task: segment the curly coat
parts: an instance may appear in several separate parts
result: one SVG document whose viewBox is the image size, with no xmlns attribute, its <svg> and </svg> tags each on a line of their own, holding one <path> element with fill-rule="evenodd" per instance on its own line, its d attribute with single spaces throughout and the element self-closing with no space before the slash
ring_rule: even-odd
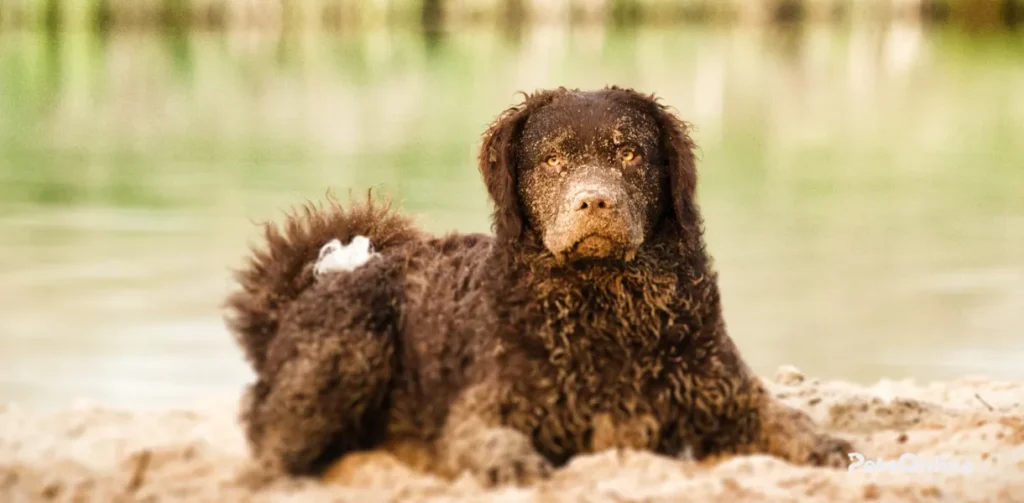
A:
<svg viewBox="0 0 1024 503">
<path fill-rule="evenodd" d="M 256 251 L 237 277 L 242 288 L 228 299 L 229 325 L 257 374 L 242 406 L 242 417 L 252 453 L 269 469 L 295 475 L 318 474 L 346 452 L 407 440 L 427 444 L 449 474 L 468 470 L 488 483 L 525 482 L 542 477 L 577 454 L 612 448 L 648 449 L 668 456 L 767 453 L 799 464 L 845 466 L 850 444 L 820 432 L 807 415 L 779 403 L 748 368 L 726 331 L 716 276 L 704 245 L 701 216 L 695 201 L 696 175 L 693 145 L 686 125 L 652 96 L 614 86 L 589 93 L 561 88 L 537 92 L 501 114 L 485 133 L 478 164 L 493 205 L 493 236 L 477 234 L 430 237 L 418 231 L 410 220 L 371 200 L 346 208 L 335 202 L 291 215 L 283 227 L 267 226 L 265 249 Z M 598 106 L 627 107 L 651 119 L 659 131 L 653 147 L 664 177 L 651 201 L 660 209 L 634 259 L 594 261 L 583 265 L 565 264 L 545 249 L 520 188 L 524 159 L 522 134 L 531 116 L 541 109 L 554 110 L 583 93 Z M 354 270 L 313 278 L 312 265 L 322 244 L 334 237 L 346 243 L 356 235 L 368 236 L 381 256 Z"/>
</svg>

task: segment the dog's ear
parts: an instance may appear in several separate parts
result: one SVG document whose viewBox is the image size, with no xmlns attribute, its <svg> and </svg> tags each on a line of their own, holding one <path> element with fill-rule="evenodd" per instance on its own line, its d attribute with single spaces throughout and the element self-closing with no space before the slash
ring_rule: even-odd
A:
<svg viewBox="0 0 1024 503">
<path fill-rule="evenodd" d="M 696 222 L 699 218 L 695 200 L 697 179 L 694 149 L 695 145 L 689 134 L 689 125 L 678 118 L 675 114 L 660 103 L 656 103 L 656 116 L 662 136 L 661 144 L 665 151 L 669 173 L 671 198 L 676 219 L 679 224 L 684 226 Z"/>
<path fill-rule="evenodd" d="M 516 242 L 523 236 L 526 225 L 526 216 L 517 191 L 518 169 L 518 155 L 521 132 L 530 114 L 538 108 L 550 102 L 556 94 L 566 90 L 561 89 L 550 91 L 542 91 L 532 94 L 525 94 L 522 102 L 509 108 L 497 117 L 484 134 L 478 160 L 478 166 L 495 209 L 492 218 L 492 229 L 500 242 Z"/>
<path fill-rule="evenodd" d="M 659 142 L 666 162 L 669 178 L 669 198 L 672 205 L 674 219 L 682 226 L 687 227 L 699 221 L 698 211 L 695 201 L 697 179 L 694 150 L 695 145 L 689 134 L 690 126 L 679 118 L 666 106 L 660 103 L 656 96 L 641 94 L 631 89 L 625 89 L 612 86 L 608 89 L 614 92 L 625 93 L 633 103 L 645 110 L 655 120 L 661 135 Z"/>
</svg>

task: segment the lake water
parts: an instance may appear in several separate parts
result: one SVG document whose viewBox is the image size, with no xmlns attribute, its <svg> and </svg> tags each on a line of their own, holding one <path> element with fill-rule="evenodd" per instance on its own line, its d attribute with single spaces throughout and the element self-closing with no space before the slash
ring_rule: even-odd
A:
<svg viewBox="0 0 1024 503">
<path fill-rule="evenodd" d="M 658 93 L 695 127 L 701 156 L 699 190 L 710 250 L 717 261 L 730 331 L 755 369 L 770 376 L 778 365 L 793 364 L 816 376 L 868 382 L 883 378 L 950 379 L 970 373 L 1024 380 L 1024 34 L 971 35 L 898 25 L 843 28 L 809 26 L 793 31 L 741 28 L 612 29 L 541 27 L 504 32 L 470 31 L 431 36 L 400 30 L 353 34 L 204 33 L 186 37 L 137 32 L 104 35 L 70 34 L 56 39 L 32 32 L 0 33 L 0 400 L 52 407 L 82 398 L 122 406 L 176 405 L 237 392 L 251 376 L 222 323 L 219 304 L 230 287 L 229 268 L 239 264 L 256 232 L 252 222 L 279 218 L 283 209 L 332 191 L 342 196 L 374 186 L 392 195 L 430 230 L 487 231 L 489 207 L 473 161 L 480 134 L 491 119 L 517 98 L 515 91 L 562 85 L 591 88 L 616 83 Z"/>
</svg>

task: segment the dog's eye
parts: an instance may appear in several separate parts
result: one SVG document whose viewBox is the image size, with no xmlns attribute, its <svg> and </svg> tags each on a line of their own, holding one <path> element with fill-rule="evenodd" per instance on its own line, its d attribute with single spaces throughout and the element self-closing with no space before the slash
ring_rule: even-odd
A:
<svg viewBox="0 0 1024 503">
<path fill-rule="evenodd" d="M 562 164 L 562 159 L 557 155 L 552 154 L 545 159 L 545 163 L 549 166 L 554 167 L 558 167 Z"/>
<path fill-rule="evenodd" d="M 632 162 L 637 156 L 636 152 L 631 148 L 626 148 L 620 149 L 619 155 L 621 160 L 625 162 Z"/>
</svg>

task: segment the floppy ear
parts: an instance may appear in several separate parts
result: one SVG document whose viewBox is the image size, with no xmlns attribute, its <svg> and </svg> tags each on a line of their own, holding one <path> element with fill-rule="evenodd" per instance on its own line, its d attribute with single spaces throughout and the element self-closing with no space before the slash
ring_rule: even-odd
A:
<svg viewBox="0 0 1024 503">
<path fill-rule="evenodd" d="M 671 199 L 676 219 L 681 226 L 698 222 L 699 216 L 695 201 L 697 180 L 694 150 L 695 146 L 689 135 L 689 126 L 660 103 L 655 102 L 656 112 L 655 116 L 662 133 L 661 143 L 666 155 L 669 172 Z"/>
<path fill-rule="evenodd" d="M 689 125 L 681 120 L 666 106 L 658 102 L 657 96 L 641 94 L 631 89 L 624 89 L 613 86 L 608 89 L 625 93 L 636 103 L 653 117 L 661 133 L 659 142 L 664 153 L 669 176 L 669 198 L 672 204 L 674 217 L 680 226 L 687 227 L 698 222 L 699 216 L 695 201 L 697 179 L 694 153 L 695 145 L 689 135 Z"/>
<path fill-rule="evenodd" d="M 498 116 L 485 132 L 478 160 L 478 166 L 493 204 L 492 228 L 500 242 L 517 242 L 523 235 L 526 225 L 525 213 L 522 207 L 517 188 L 518 173 L 517 172 L 519 140 L 524 125 L 530 114 L 539 107 L 551 101 L 556 93 L 565 89 L 552 91 L 544 91 L 525 96 L 522 102 L 509 108 Z"/>
</svg>

